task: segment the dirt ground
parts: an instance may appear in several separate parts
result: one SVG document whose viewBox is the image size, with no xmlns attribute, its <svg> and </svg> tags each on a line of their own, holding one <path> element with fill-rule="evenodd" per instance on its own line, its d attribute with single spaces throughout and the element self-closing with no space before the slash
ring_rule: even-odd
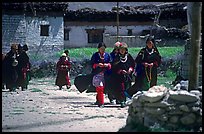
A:
<svg viewBox="0 0 204 134">
<path fill-rule="evenodd" d="M 79 93 L 73 84 L 68 90 L 64 86 L 62 90 L 58 90 L 58 87 L 54 85 L 55 78 L 45 78 L 43 79 L 32 79 L 26 91 L 22 91 L 19 89 L 15 92 L 9 92 L 5 89 L 2 90 L 2 132 L 117 132 L 121 127 L 125 126 L 128 113 L 128 106 L 124 108 L 120 108 L 120 105 L 110 105 L 107 96 L 105 96 L 105 108 L 100 108 L 96 105 L 92 104 L 95 102 L 95 93 Z"/>
</svg>

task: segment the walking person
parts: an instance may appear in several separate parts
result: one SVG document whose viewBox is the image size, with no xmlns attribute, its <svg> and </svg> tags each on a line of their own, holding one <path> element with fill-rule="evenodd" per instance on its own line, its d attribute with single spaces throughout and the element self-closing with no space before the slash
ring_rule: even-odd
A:
<svg viewBox="0 0 204 134">
<path fill-rule="evenodd" d="M 67 48 L 66 50 L 64 50 L 65 55 L 66 53 L 66 61 L 67 59 L 70 63 L 71 65 L 71 62 L 69 54 L 69 50 Z M 70 79 L 70 67 L 68 70 L 68 76 Z M 71 82 L 70 85 L 71 87 Z"/>
<path fill-rule="evenodd" d="M 114 80 L 112 73 L 112 70 L 110 70 L 110 74 L 108 78 L 106 84 L 107 82 L 106 86 L 107 90 L 108 98 L 110 102 L 110 104 L 114 104 L 117 103 L 115 104 L 119 103 L 116 99 L 114 95 L 113 86 L 115 85 Z M 110 52 L 111 60 L 111 65 L 115 59 L 116 55 L 117 57 L 119 53 L 119 47 L 120 43 L 118 40 L 114 45 L 114 47 L 111 53 Z"/>
<path fill-rule="evenodd" d="M 29 56 L 28 59 L 28 60 L 25 67 L 24 68 L 24 77 L 26 74 L 25 88 L 27 89 L 28 88 L 29 82 L 31 79 L 31 71 L 30 73 L 31 66 L 31 62 L 30 64 Z M 28 54 L 27 55 L 28 48 L 27 44 L 24 44 L 23 47 L 23 52 L 26 53 L 24 54 L 28 56 Z"/>
<path fill-rule="evenodd" d="M 5 59 L 6 54 L 2 53 L 2 89 L 6 88 L 5 87 L 6 81 L 5 77 L 6 79 L 6 72 Z"/>
<path fill-rule="evenodd" d="M 18 64 L 17 58 L 18 52 L 18 45 L 17 43 L 13 43 L 11 46 L 11 50 L 7 53 L 4 59 L 4 64 L 6 68 L 5 77 L 6 89 L 9 89 L 9 91 L 16 91 L 17 85 L 17 80 L 18 76 L 17 71 L 17 67 L 16 67 Z"/>
<path fill-rule="evenodd" d="M 25 47 L 25 45 L 23 50 L 23 48 L 19 43 L 18 48 L 18 52 L 17 61 L 18 59 L 17 71 L 18 75 L 17 84 L 18 87 L 21 87 L 22 92 L 25 89 L 27 89 L 28 82 L 27 81 L 27 71 L 28 71 L 30 67 L 29 67 L 30 65 L 29 58 L 25 50 L 24 51 Z"/>
<path fill-rule="evenodd" d="M 108 74 L 108 70 L 109 72 L 111 68 L 110 59 L 111 61 L 110 56 L 107 52 L 105 52 L 106 47 L 105 43 L 102 42 L 98 44 L 98 51 L 93 54 L 91 58 L 92 68 L 92 73 L 94 74 L 92 82 L 94 87 L 96 88 L 97 95 L 96 96 L 96 104 L 100 107 L 104 107 L 104 94 L 105 78 Z"/>
<path fill-rule="evenodd" d="M 66 86 L 68 90 L 71 86 L 71 84 L 70 79 L 68 75 L 68 71 L 71 67 L 71 64 L 70 63 L 66 58 L 67 55 L 64 53 L 63 53 L 60 58 L 58 62 L 57 63 L 56 70 L 57 68 L 57 75 L 55 83 L 55 85 L 59 86 L 59 90 L 63 89 L 62 88 L 62 86 Z"/>
<path fill-rule="evenodd" d="M 136 64 L 140 66 L 139 67 L 138 70 L 141 72 L 135 72 L 140 74 L 137 76 L 136 77 L 137 81 L 135 81 L 142 84 L 137 88 L 139 88 L 146 91 L 147 90 L 151 87 L 157 85 L 157 69 L 159 66 L 161 62 L 161 57 L 159 52 L 156 46 L 154 38 L 150 37 L 148 37 L 146 41 L 146 46 L 140 50 L 140 51 L 137 56 L 135 60 Z"/>
<path fill-rule="evenodd" d="M 125 42 L 121 42 L 119 48 L 119 54 L 115 59 L 113 62 L 112 67 L 113 77 L 116 84 L 115 83 L 114 90 L 114 94 L 116 98 L 120 103 L 122 108 L 126 106 L 125 101 L 126 103 L 126 97 L 125 93 L 126 89 L 130 87 L 131 86 L 132 78 L 133 68 L 134 70 L 135 64 L 134 60 L 131 55 L 131 54 L 128 53 L 128 47 L 126 43 Z"/>
</svg>

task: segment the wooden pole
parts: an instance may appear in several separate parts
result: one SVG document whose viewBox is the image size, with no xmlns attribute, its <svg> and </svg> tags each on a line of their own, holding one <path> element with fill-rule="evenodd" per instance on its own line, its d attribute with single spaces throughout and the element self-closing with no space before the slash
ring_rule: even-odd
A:
<svg viewBox="0 0 204 134">
<path fill-rule="evenodd" d="M 117 41 L 119 41 L 119 2 L 117 2 Z"/>
<path fill-rule="evenodd" d="M 187 7 L 189 11 L 188 13 L 189 13 L 188 17 L 190 17 L 189 20 L 190 20 L 191 30 L 190 49 L 191 47 L 190 51 L 189 72 L 189 83 L 188 90 L 196 89 L 198 88 L 199 76 L 199 68 L 200 56 L 200 52 L 201 34 L 201 16 L 202 6 L 202 2 L 189 2 Z"/>
</svg>

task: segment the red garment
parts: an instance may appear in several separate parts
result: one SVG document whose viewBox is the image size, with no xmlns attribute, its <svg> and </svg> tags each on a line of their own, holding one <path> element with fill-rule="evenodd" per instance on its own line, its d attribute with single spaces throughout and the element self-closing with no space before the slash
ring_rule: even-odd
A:
<svg viewBox="0 0 204 134">
<path fill-rule="evenodd" d="M 96 96 L 97 101 L 99 104 L 100 105 L 104 105 L 104 86 L 99 86 L 97 87 L 96 88 L 97 95 Z"/>
<path fill-rule="evenodd" d="M 71 67 L 70 61 L 66 60 L 66 57 L 61 57 L 59 61 L 57 63 L 57 68 L 56 66 L 57 70 L 57 75 L 55 83 L 55 85 L 60 86 L 68 85 L 71 86 L 71 84 L 69 76 L 68 77 L 68 72 Z"/>
</svg>

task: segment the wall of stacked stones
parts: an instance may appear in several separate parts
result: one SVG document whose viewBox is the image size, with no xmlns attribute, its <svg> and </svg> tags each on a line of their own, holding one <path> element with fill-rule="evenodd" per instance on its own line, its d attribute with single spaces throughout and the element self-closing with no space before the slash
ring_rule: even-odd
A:
<svg viewBox="0 0 204 134">
<path fill-rule="evenodd" d="M 190 130 L 194 130 L 196 131 L 200 129 L 202 125 L 202 94 L 201 92 L 197 90 L 193 90 L 189 92 L 185 90 L 179 90 L 175 91 L 165 88 L 167 87 L 161 86 L 155 86 L 146 91 L 139 91 L 133 96 L 132 101 L 129 106 L 128 112 L 127 125 L 132 124 L 139 124 L 147 127 L 151 127 L 155 125 L 159 125 L 159 126 L 168 130 L 178 130 L 183 129 Z"/>
</svg>

